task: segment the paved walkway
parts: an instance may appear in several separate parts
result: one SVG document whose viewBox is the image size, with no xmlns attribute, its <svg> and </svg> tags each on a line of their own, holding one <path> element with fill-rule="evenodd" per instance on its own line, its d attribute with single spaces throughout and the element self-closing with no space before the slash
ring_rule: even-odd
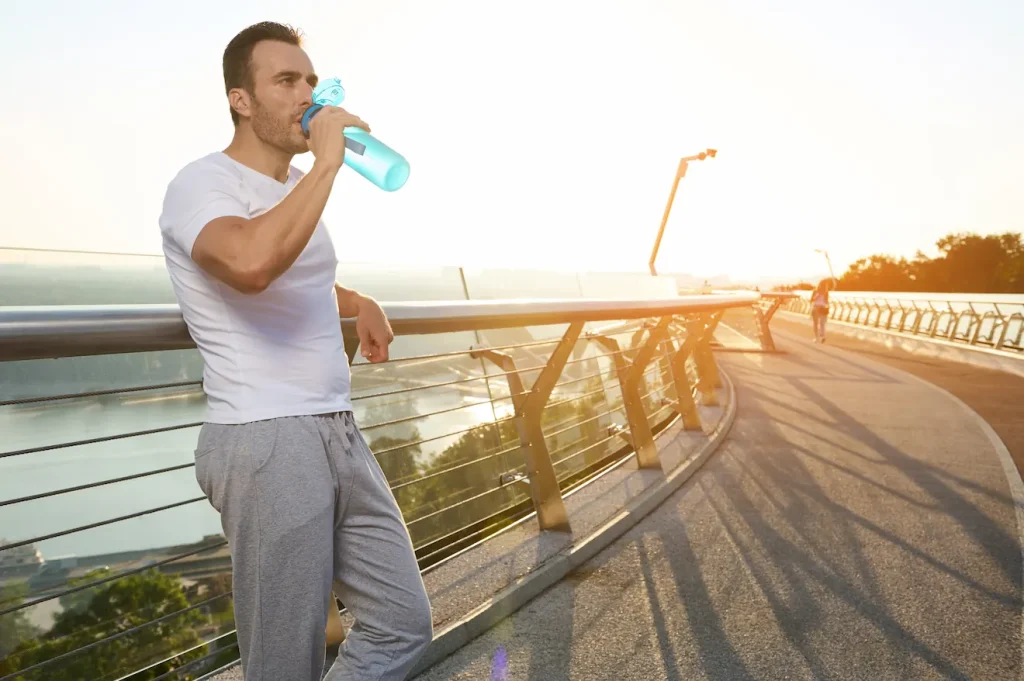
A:
<svg viewBox="0 0 1024 681">
<path fill-rule="evenodd" d="M 421 681 L 468 679 L 552 681 L 579 680 L 912 679 L 1017 679 L 1021 671 L 1021 544 L 1008 473 L 1015 474 L 975 415 L 935 387 L 833 346 L 779 339 L 785 355 L 722 355 L 719 360 L 737 385 L 739 414 L 729 438 L 707 465 L 662 506 L 584 567 L 437 667 L 418 677 Z"/>
<path fill-rule="evenodd" d="M 836 332 L 834 324 L 827 336 L 826 346 L 838 347 L 869 360 L 880 362 L 922 378 L 948 391 L 966 403 L 992 426 L 1007 447 L 1019 471 L 1024 471 L 1024 377 L 990 369 L 916 355 L 902 350 L 885 348 L 878 344 L 845 336 Z M 778 316 L 771 322 L 774 330 L 810 338 L 812 333 L 809 321 L 796 322 Z"/>
</svg>

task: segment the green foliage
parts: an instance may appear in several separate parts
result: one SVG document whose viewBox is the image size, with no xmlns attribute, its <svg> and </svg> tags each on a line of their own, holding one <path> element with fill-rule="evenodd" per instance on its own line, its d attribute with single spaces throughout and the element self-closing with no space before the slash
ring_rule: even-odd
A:
<svg viewBox="0 0 1024 681">
<path fill-rule="evenodd" d="M 1021 233 L 982 236 L 970 233 L 949 234 L 935 243 L 941 255 L 932 259 L 919 252 L 913 260 L 878 254 L 855 261 L 841 277 L 839 286 L 841 290 L 864 291 L 975 293 L 1024 293 L 1024 244 Z"/>
<path fill-rule="evenodd" d="M 50 631 L 39 637 L 22 642 L 12 653 L 0 662 L 0 676 L 7 675 L 127 631 L 188 607 L 189 603 L 177 577 L 153 571 L 129 576 L 81 593 L 92 595 L 85 607 L 77 600 L 71 603 L 77 608 L 59 613 Z M 201 643 L 196 630 L 208 622 L 208 617 L 197 609 L 167 619 L 24 675 L 15 677 L 19 681 L 42 679 L 49 681 L 76 681 L 98 678 L 116 678 Z M 201 649 L 155 666 L 144 673 L 133 676 L 131 681 L 148 681 L 187 661 L 204 655 Z"/>
<path fill-rule="evenodd" d="M 514 471 L 525 472 L 525 461 L 519 448 L 520 438 L 514 421 L 508 420 L 489 424 L 461 435 L 459 439 L 421 467 L 422 481 L 399 492 L 409 491 L 403 499 L 402 508 L 407 522 L 411 522 L 498 487 L 501 474 Z M 554 404 L 543 411 L 542 425 L 546 432 L 567 431 L 545 439 L 550 453 L 559 452 L 556 458 L 565 457 L 602 438 L 601 424 L 596 420 L 577 426 L 573 426 L 605 409 L 603 393 L 581 399 L 557 404 L 567 396 L 553 396 L 551 400 Z M 443 535 L 497 512 L 503 507 L 524 498 L 528 488 L 522 485 L 510 485 L 503 490 L 463 504 L 458 509 L 417 522 L 411 527 L 414 543 L 418 544 Z M 596 448 L 591 454 L 571 461 L 569 465 L 576 469 L 600 456 L 602 449 Z M 599 379 L 574 386 L 574 394 L 591 392 L 599 387 Z M 556 474 L 566 470 L 567 466 L 556 468 Z"/>
<path fill-rule="evenodd" d="M 40 630 L 29 622 L 28 614 L 24 609 L 0 617 L 0 660 L 4 658 L 25 641 L 32 639 L 39 634 Z M 11 584 L 0 587 L 0 607 L 7 608 L 22 602 L 28 593 L 27 585 L 23 583 Z M 0 669 L 2 669 L 2 660 L 0 662 Z"/>
<path fill-rule="evenodd" d="M 60 597 L 59 602 L 64 612 L 82 612 L 88 607 L 95 593 L 95 589 L 84 589 Z M 93 582 L 110 576 L 110 569 L 105 567 L 91 570 L 81 576 L 67 580 L 67 584 L 69 588 Z"/>
<path fill-rule="evenodd" d="M 418 458 L 422 453 L 422 447 L 415 443 L 422 439 L 417 429 L 408 437 L 379 436 L 370 442 L 370 449 L 377 454 L 378 463 L 392 487 L 416 478 L 419 474 Z M 416 485 L 401 486 L 393 491 L 400 508 L 404 510 L 414 508 L 418 498 Z"/>
</svg>

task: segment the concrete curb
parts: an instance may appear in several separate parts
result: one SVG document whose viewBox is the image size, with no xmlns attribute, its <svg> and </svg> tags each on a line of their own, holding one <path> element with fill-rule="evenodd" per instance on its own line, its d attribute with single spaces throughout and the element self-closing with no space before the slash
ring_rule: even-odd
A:
<svg viewBox="0 0 1024 681">
<path fill-rule="evenodd" d="M 536 570 L 505 588 L 459 621 L 451 623 L 435 635 L 434 639 L 408 677 L 413 678 L 448 657 L 522 607 L 611 544 L 659 506 L 701 467 L 720 445 L 731 428 L 737 413 L 736 393 L 731 379 L 719 369 L 729 396 L 728 406 L 719 423 L 701 448 L 666 476 L 664 480 L 648 489 L 587 538 L 555 555 Z"/>
<path fill-rule="evenodd" d="M 1011 352 L 953 342 L 939 338 L 915 336 L 883 329 L 872 328 L 841 321 L 829 319 L 827 323 L 827 331 L 882 345 L 888 348 L 902 350 L 909 353 L 993 369 L 1024 376 L 1024 356 Z M 781 310 L 777 314 L 779 318 L 789 321 L 807 321 L 808 315 Z"/>
</svg>

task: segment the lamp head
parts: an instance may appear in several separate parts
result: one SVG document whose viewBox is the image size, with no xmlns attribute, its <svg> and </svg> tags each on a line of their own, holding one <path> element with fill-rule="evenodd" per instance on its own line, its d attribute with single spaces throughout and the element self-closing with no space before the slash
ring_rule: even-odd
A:
<svg viewBox="0 0 1024 681">
<path fill-rule="evenodd" d="M 715 149 L 707 149 L 707 155 L 711 157 L 711 158 L 715 158 L 717 154 L 717 150 Z"/>
</svg>

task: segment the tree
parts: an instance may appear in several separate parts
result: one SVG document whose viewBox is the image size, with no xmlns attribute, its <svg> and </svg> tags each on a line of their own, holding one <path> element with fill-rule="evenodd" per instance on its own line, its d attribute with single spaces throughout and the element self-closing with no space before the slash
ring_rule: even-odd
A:
<svg viewBox="0 0 1024 681">
<path fill-rule="evenodd" d="M 372 400 L 361 417 L 362 423 L 369 424 L 400 422 L 396 424 L 373 430 L 373 437 L 368 444 L 391 487 L 416 477 L 421 469 L 419 459 L 422 455 L 422 447 L 416 443 L 422 439 L 420 432 L 411 419 L 417 415 L 417 400 L 400 399 L 393 401 Z M 417 495 L 416 485 L 402 488 L 394 491 L 397 502 L 404 513 L 408 514 L 415 506 Z"/>
<path fill-rule="evenodd" d="M 910 291 L 948 293 L 1024 293 L 1024 244 L 1021 233 L 1009 233 L 982 236 L 972 233 L 949 234 L 936 241 L 939 257 L 931 258 L 919 251 L 913 260 L 878 254 L 863 258 L 852 264 L 840 279 L 839 289 L 853 291 Z"/>
<path fill-rule="evenodd" d="M 507 420 L 494 424 L 488 424 L 463 435 L 423 467 L 423 476 L 435 475 L 414 486 L 418 489 L 417 505 L 412 512 L 406 511 L 407 522 L 452 506 L 498 486 L 501 475 L 524 465 L 519 436 L 514 420 Z M 564 458 L 603 438 L 602 425 L 596 420 L 574 426 L 598 413 L 605 400 L 602 392 L 582 399 L 557 403 L 566 397 L 553 397 L 551 401 L 556 403 L 543 410 L 542 426 L 547 433 L 546 442 L 553 459 Z M 459 512 L 443 513 L 414 525 L 411 529 L 415 543 L 419 544 L 498 511 L 511 497 L 499 495 L 485 496 L 461 506 Z M 605 453 L 599 447 L 570 462 L 573 471 L 599 459 Z M 574 386 L 574 392 L 586 393 L 595 391 L 599 386 L 600 378 Z M 526 487 L 508 487 L 510 494 L 524 492 Z M 556 467 L 556 474 L 563 474 L 568 466 Z M 565 431 L 557 436 L 550 433 L 561 430 Z M 513 450 L 499 456 L 503 450 Z"/>
<path fill-rule="evenodd" d="M 1023 292 L 1021 274 L 1024 269 L 1024 249 L 1020 234 L 1007 233 L 1002 235 L 952 234 L 938 240 L 937 246 L 942 255 L 937 262 L 942 264 L 933 268 L 944 280 L 935 282 L 940 286 L 939 290 L 969 293 L 1008 293 Z"/>
<path fill-rule="evenodd" d="M 855 261 L 840 278 L 839 287 L 844 290 L 881 291 L 905 291 L 914 290 L 914 277 L 911 265 L 905 258 L 896 259 L 887 255 L 874 255 Z"/>
<path fill-rule="evenodd" d="M 233 578 L 231 572 L 224 572 L 198 579 L 195 585 L 185 591 L 189 601 L 203 601 L 212 599 L 218 596 L 226 596 L 215 600 L 207 608 L 212 615 L 232 617 L 233 605 L 233 599 L 230 595 L 233 589 Z"/>
<path fill-rule="evenodd" d="M 514 424 L 509 420 L 496 425 L 488 424 L 459 436 L 458 440 L 432 459 L 423 469 L 423 476 L 432 476 L 413 486 L 417 491 L 416 504 L 408 509 L 402 507 L 408 523 L 496 486 L 501 473 L 506 471 L 506 457 L 493 455 L 500 451 L 500 442 L 519 443 Z M 409 527 L 416 544 L 457 528 L 447 514 L 441 514 Z M 460 526 L 468 518 L 477 519 L 481 517 L 471 509 L 463 507 L 464 513 L 459 515 Z M 493 503 L 490 499 L 484 498 L 468 505 Z M 497 437 L 500 428 L 502 433 L 501 440 Z"/>
<path fill-rule="evenodd" d="M 146 573 L 131 575 L 99 587 L 83 610 L 70 610 L 59 613 L 52 629 L 39 638 L 23 642 L 7 658 L 0 661 L 0 676 L 4 676 L 152 622 L 188 607 L 189 603 L 176 576 L 162 574 L 155 570 Z M 207 617 L 197 610 L 190 610 L 72 656 L 28 675 L 15 677 L 18 681 L 44 678 L 48 681 L 75 681 L 97 678 L 116 678 L 200 644 L 196 628 L 207 622 Z M 148 681 L 204 653 L 200 650 L 170 660 L 132 677 L 132 681 Z"/>
<path fill-rule="evenodd" d="M 88 607 L 95 593 L 95 589 L 83 589 L 83 590 L 63 595 L 58 600 L 64 613 L 74 612 L 82 612 Z M 73 587 L 90 583 L 109 576 L 110 568 L 104 567 L 88 571 L 83 575 L 67 580 L 67 587 Z"/>
<path fill-rule="evenodd" d="M 413 444 L 422 439 L 418 430 L 414 430 L 410 436 L 406 437 L 379 436 L 370 442 L 370 448 L 374 452 L 380 466 L 391 486 L 411 480 L 418 476 L 420 470 L 418 460 L 422 453 L 421 445 Z M 400 508 L 405 512 L 414 508 L 418 498 L 416 484 L 402 487 L 393 491 Z"/>
<path fill-rule="evenodd" d="M 28 614 L 24 609 L 0 616 L 0 661 L 24 642 L 36 637 L 42 631 L 29 621 Z M 0 607 L 7 608 L 20 603 L 28 593 L 27 585 L 23 583 L 0 586 Z M 2 669 L 2 662 L 0 662 L 0 669 Z"/>
</svg>

